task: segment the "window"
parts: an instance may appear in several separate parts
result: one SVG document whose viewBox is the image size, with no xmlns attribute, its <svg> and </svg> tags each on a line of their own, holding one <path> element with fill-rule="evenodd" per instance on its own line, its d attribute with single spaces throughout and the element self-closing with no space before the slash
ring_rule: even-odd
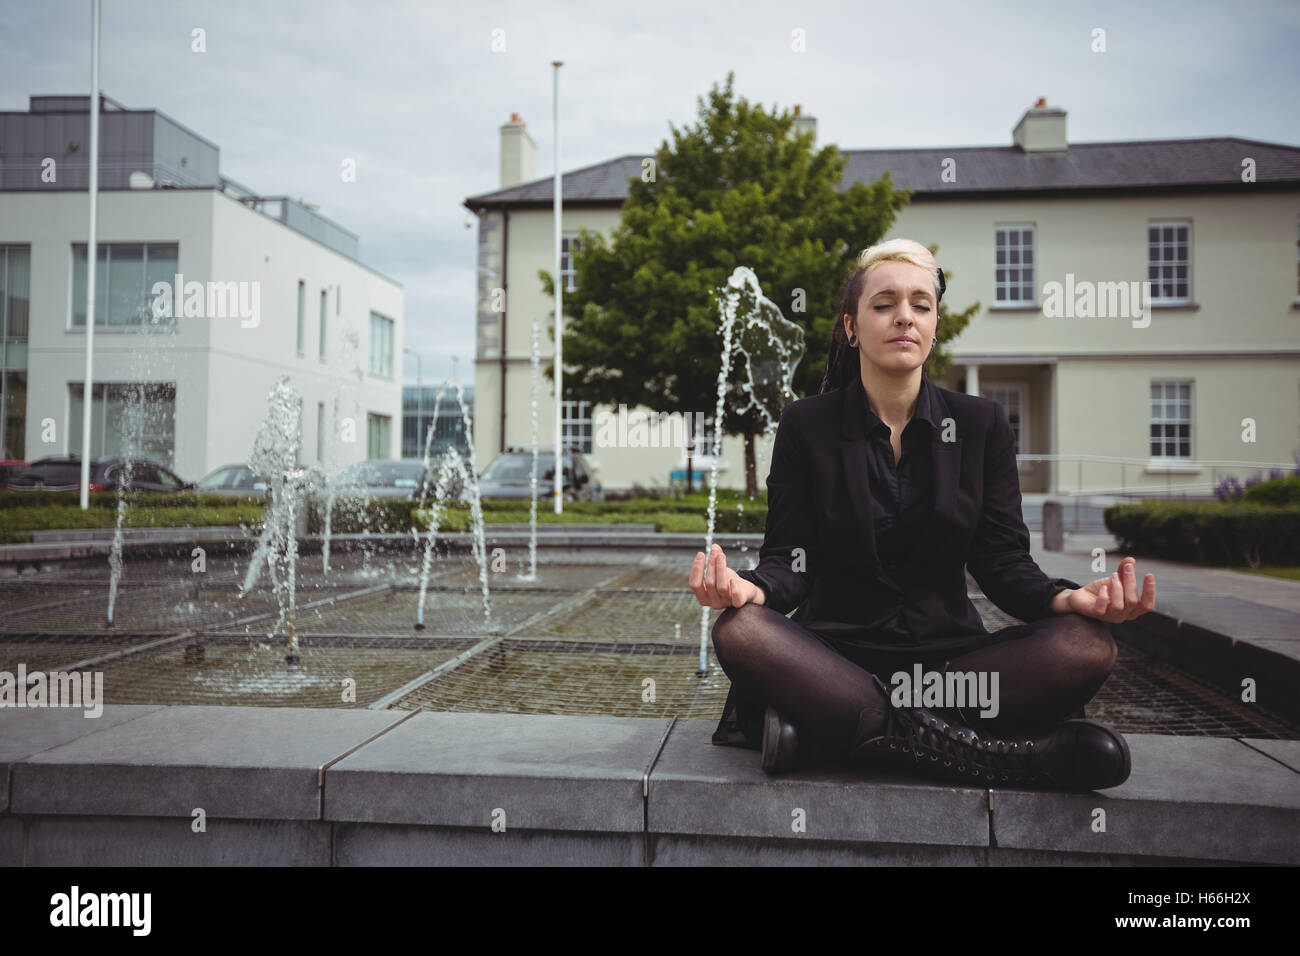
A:
<svg viewBox="0 0 1300 956">
<path fill-rule="evenodd" d="M 319 402 L 317 408 L 317 420 L 316 424 L 317 432 L 317 448 L 316 452 L 317 462 L 323 464 L 325 457 L 326 415 L 326 410 L 324 402 Z"/>
<path fill-rule="evenodd" d="M 1190 222 L 1166 222 L 1162 223 L 1150 223 L 1148 229 L 1148 278 L 1151 284 L 1151 303 L 1184 303 L 1190 301 L 1190 277 L 1189 270 Z"/>
<path fill-rule="evenodd" d="M 1191 382 L 1156 381 L 1150 384 L 1150 454 L 1152 458 L 1171 458 L 1190 459 L 1192 455 L 1191 442 L 1192 415 Z"/>
<path fill-rule="evenodd" d="M 326 333 L 327 325 L 327 290 L 321 290 L 320 296 L 319 319 L 319 345 L 318 352 L 320 361 L 324 362 L 327 358 L 327 337 Z"/>
<path fill-rule="evenodd" d="M 1300 217 L 1297 220 L 1297 299 L 1300 300 Z"/>
<path fill-rule="evenodd" d="M 997 383 L 986 385 L 981 384 L 980 390 L 982 397 L 996 401 L 1001 405 L 1006 413 L 1016 437 L 1015 450 L 1017 454 L 1028 454 L 1027 439 L 1029 432 L 1027 419 L 1028 407 L 1028 387 L 1026 383 Z"/>
<path fill-rule="evenodd" d="M 576 271 L 573 261 L 573 251 L 581 248 L 577 232 L 563 235 L 561 239 L 560 270 L 565 290 L 574 290 L 576 286 Z"/>
<path fill-rule="evenodd" d="M 722 455 L 722 442 L 714 427 L 714 418 L 710 415 L 704 419 L 704 428 L 702 432 L 696 431 L 697 415 L 693 414 L 685 414 L 683 419 L 690 433 L 687 440 L 685 452 L 683 457 L 697 458 L 718 456 Z"/>
<path fill-rule="evenodd" d="M 90 456 L 95 457 L 114 456 L 150 458 L 171 468 L 174 458 L 175 404 L 175 383 L 137 383 L 95 384 L 93 391 Z M 81 449 L 84 383 L 69 383 L 69 419 L 67 435 L 69 453 L 79 454 Z"/>
<path fill-rule="evenodd" d="M 137 327 L 153 322 L 153 284 L 161 281 L 173 286 L 178 268 L 178 244 L 97 243 L 95 282 L 95 328 Z M 86 243 L 73 243 L 72 328 L 84 328 L 87 291 Z M 172 322 L 182 309 L 183 302 L 172 301 L 172 317 L 158 321 Z"/>
<path fill-rule="evenodd" d="M 24 460 L 27 393 L 27 350 L 29 320 L 30 266 L 30 249 L 26 246 L 0 246 L 0 459 Z"/>
<path fill-rule="evenodd" d="M 592 428 L 591 403 L 584 401 L 562 401 L 561 439 L 565 448 L 574 448 L 580 452 L 590 454 L 592 450 Z"/>
<path fill-rule="evenodd" d="M 370 374 L 390 379 L 393 375 L 394 341 L 394 320 L 370 312 Z"/>
<path fill-rule="evenodd" d="M 387 459 L 391 457 L 391 417 L 370 413 L 367 417 L 367 459 Z"/>
<path fill-rule="evenodd" d="M 995 301 L 1001 303 L 1034 304 L 1036 300 L 1034 277 L 1034 227 L 1030 225 L 999 227 L 995 228 Z"/>
<path fill-rule="evenodd" d="M 296 349 L 299 356 L 305 355 L 305 281 L 299 280 L 297 288 L 297 330 Z"/>
</svg>

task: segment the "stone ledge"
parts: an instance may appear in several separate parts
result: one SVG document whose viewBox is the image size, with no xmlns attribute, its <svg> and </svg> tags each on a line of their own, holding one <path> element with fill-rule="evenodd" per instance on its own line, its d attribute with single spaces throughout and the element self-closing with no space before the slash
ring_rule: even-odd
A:
<svg viewBox="0 0 1300 956">
<path fill-rule="evenodd" d="M 189 706 L 159 708 L 13 762 L 10 811 L 17 814 L 111 815 L 189 817 L 196 807 L 217 818 L 321 820 L 321 773 L 325 766 L 407 716 L 387 711 L 286 708 Z M 117 708 L 105 708 L 103 717 L 82 722 L 92 724 L 116 714 Z M 0 728 L 6 738 L 9 711 L 4 711 Z"/>
<path fill-rule="evenodd" d="M 753 750 L 712 745 L 713 719 L 676 720 L 665 742 L 666 719 L 236 707 L 118 707 L 93 720 L 69 710 L 0 709 L 0 773 L 8 774 L 11 805 L 0 817 L 0 865 L 178 865 L 574 864 L 865 863 L 986 865 L 1155 862 L 1300 864 L 1300 741 L 1127 735 L 1134 757 L 1134 774 L 1123 786 L 1092 794 L 984 790 L 847 767 L 767 778 Z M 192 834 L 190 813 L 197 806 L 207 812 L 208 834 Z M 792 830 L 792 809 L 803 809 L 806 832 Z M 1094 809 L 1106 810 L 1106 831 L 1093 831 Z M 494 810 L 504 809 L 506 832 L 493 833 Z"/>
<path fill-rule="evenodd" d="M 668 719 L 435 712 L 422 713 L 331 767 L 325 775 L 325 820 L 432 825 L 488 828 L 499 809 L 508 828 L 642 833 L 644 825 L 643 778 L 670 723 Z"/>
<path fill-rule="evenodd" d="M 1292 766 L 1300 763 L 1300 741 L 1266 741 L 1128 734 L 1134 772 L 1123 785 L 1089 795 L 998 790 L 992 793 L 993 837 L 997 847 L 1071 852 L 1173 857 L 1300 865 L 1300 776 Z M 1105 831 L 1093 830 L 1100 810 L 1104 811 Z M 1267 750 L 1278 754 L 1291 765 L 1270 756 Z"/>
<path fill-rule="evenodd" d="M 1162 660 L 1176 661 L 1180 668 L 1231 695 L 1241 695 L 1243 678 L 1250 677 L 1256 682 L 1256 698 L 1264 708 L 1292 721 L 1300 720 L 1300 642 L 1263 638 L 1239 639 L 1171 613 L 1151 611 L 1130 622 L 1112 626 L 1117 637 Z M 1287 612 L 1274 609 L 1260 609 L 1271 612 L 1270 623 L 1277 627 L 1287 619 Z"/>
<path fill-rule="evenodd" d="M 917 784 L 914 779 L 893 770 L 873 774 L 869 783 L 862 772 L 851 768 L 804 772 L 772 778 L 763 773 L 756 750 L 712 745 L 713 720 L 679 720 L 651 776 L 647 830 L 652 834 L 665 834 L 939 845 L 951 847 L 989 845 L 989 820 L 986 789 Z M 804 833 L 793 831 L 796 810 L 803 810 Z"/>
</svg>

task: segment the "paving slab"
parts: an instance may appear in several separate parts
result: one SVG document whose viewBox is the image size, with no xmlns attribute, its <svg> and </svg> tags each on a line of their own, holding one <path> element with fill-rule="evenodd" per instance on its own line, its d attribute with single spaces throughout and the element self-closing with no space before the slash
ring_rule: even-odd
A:
<svg viewBox="0 0 1300 956">
<path fill-rule="evenodd" d="M 199 807 L 211 818 L 319 820 L 321 811 L 319 779 L 322 767 L 407 716 L 388 711 L 325 709 L 199 706 L 162 708 L 103 731 L 42 752 L 13 764 L 11 788 L 13 813 L 188 817 Z"/>
<path fill-rule="evenodd" d="M 10 816 L 0 817 L 0 867 L 13 867 L 22 866 L 23 856 L 22 852 L 24 823 L 21 819 Z"/>
<path fill-rule="evenodd" d="M 492 833 L 488 828 L 440 827 L 359 823 L 337 823 L 335 827 L 335 866 L 605 866 L 640 867 L 644 865 L 644 841 L 641 833 L 597 833 L 593 832 L 510 830 Z"/>
<path fill-rule="evenodd" d="M 330 824 L 314 821 L 207 819 L 205 832 L 193 833 L 190 820 L 174 818 L 108 817 L 36 817 L 29 820 L 26 855 L 28 866 L 90 867 L 95 866 L 133 867 L 146 866 L 313 866 L 330 867 Z"/>
<path fill-rule="evenodd" d="M 1129 779 L 1121 786 L 1087 794 L 1019 791 L 995 788 L 992 795 L 993 838 L 997 847 L 1105 854 L 1122 854 L 1300 865 L 1300 774 L 1239 740 L 1227 738 L 1191 737 L 1127 734 L 1134 768 Z M 1104 831 L 1099 828 L 1100 811 L 1104 811 Z"/>
<path fill-rule="evenodd" d="M 1253 738 L 1241 738 L 1242 743 L 1267 755 L 1300 774 L 1300 741 Z"/>
<path fill-rule="evenodd" d="M 988 848 L 981 846 L 939 846 L 884 844 L 852 844 L 821 840 L 763 839 L 746 839 L 668 834 L 657 834 L 650 838 L 650 865 L 659 867 L 716 866 L 736 867 L 825 866 L 854 867 L 871 866 L 910 867 L 914 866 L 985 867 Z"/>
<path fill-rule="evenodd" d="M 986 789 L 934 784 L 930 779 L 891 769 L 854 767 L 808 770 L 769 778 L 762 770 L 757 750 L 713 745 L 710 739 L 717 721 L 690 719 L 678 721 L 651 775 L 648 802 L 648 832 L 652 834 L 692 834 L 713 836 L 984 847 L 990 842 Z"/>
<path fill-rule="evenodd" d="M 160 705 L 105 705 L 99 717 L 86 717 L 84 710 L 76 708 L 37 708 L 29 707 L 0 709 L 0 813 L 9 810 L 11 768 L 15 763 L 40 752 L 110 728 L 160 709 Z"/>
<path fill-rule="evenodd" d="M 642 832 L 644 814 L 643 777 L 670 722 L 659 718 L 425 712 L 418 715 L 331 767 L 325 775 L 325 820 L 479 827 L 488 834 L 495 820 L 503 820 L 508 829 Z"/>
</svg>

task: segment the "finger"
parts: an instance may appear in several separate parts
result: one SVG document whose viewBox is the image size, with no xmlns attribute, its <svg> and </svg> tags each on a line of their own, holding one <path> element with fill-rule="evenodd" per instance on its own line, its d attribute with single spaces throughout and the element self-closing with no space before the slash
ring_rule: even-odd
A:
<svg viewBox="0 0 1300 956">
<path fill-rule="evenodd" d="M 698 552 L 693 562 L 689 576 L 690 588 L 697 598 L 703 598 L 704 594 L 703 584 L 704 564 L 704 552 Z"/>
<path fill-rule="evenodd" d="M 1103 617 L 1109 608 L 1109 584 L 1103 583 L 1099 589 L 1095 599 L 1092 612 L 1094 616 L 1099 618 Z"/>
<path fill-rule="evenodd" d="M 1109 593 L 1110 591 L 1111 609 L 1115 611 L 1123 610 L 1125 606 L 1123 585 L 1118 570 L 1111 575 Z"/>
<path fill-rule="evenodd" d="M 714 544 L 714 550 L 710 562 L 712 566 L 713 578 L 715 592 L 721 600 L 725 596 L 727 591 L 727 580 L 725 556 L 719 545 Z"/>
<path fill-rule="evenodd" d="M 1135 569 L 1135 559 L 1127 558 L 1121 563 L 1121 577 L 1123 581 L 1125 605 L 1130 608 L 1138 604 L 1139 598 L 1137 583 L 1137 577 Z"/>
<path fill-rule="evenodd" d="M 1151 573 L 1147 573 L 1144 578 L 1143 591 L 1143 607 L 1148 611 L 1153 610 L 1155 606 L 1156 590 L 1156 585 L 1155 576 Z"/>
<path fill-rule="evenodd" d="M 722 597 L 719 589 L 720 579 L 718 574 L 720 553 L 720 547 L 715 544 L 711 549 L 708 556 L 708 566 L 705 577 L 706 593 L 711 606 L 718 607 Z"/>
</svg>

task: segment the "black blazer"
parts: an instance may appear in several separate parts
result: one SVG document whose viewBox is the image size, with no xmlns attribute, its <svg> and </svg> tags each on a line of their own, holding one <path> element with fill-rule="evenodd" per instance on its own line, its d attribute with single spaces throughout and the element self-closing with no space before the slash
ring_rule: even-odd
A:
<svg viewBox="0 0 1300 956">
<path fill-rule="evenodd" d="M 908 561 L 888 572 L 905 593 L 899 617 L 920 646 L 940 646 L 989 633 L 968 597 L 964 568 L 968 568 L 986 596 L 1006 613 L 1027 622 L 1050 616 L 1049 603 L 1059 590 L 1082 586 L 1066 578 L 1049 578 L 1030 557 L 1015 455 L 1015 436 L 1002 405 L 992 400 L 940 388 L 923 375 L 922 387 L 930 389 L 931 408 L 941 428 L 931 436 L 935 507 Z M 765 535 L 757 568 L 737 572 L 766 591 L 766 604 L 811 628 L 871 645 L 871 635 L 861 633 L 863 622 L 878 618 L 873 608 L 898 599 L 876 580 L 881 565 L 875 549 L 863 414 L 853 385 L 791 402 L 782 412 L 773 444 Z M 803 548 L 803 570 L 794 570 L 795 548 Z"/>
</svg>

